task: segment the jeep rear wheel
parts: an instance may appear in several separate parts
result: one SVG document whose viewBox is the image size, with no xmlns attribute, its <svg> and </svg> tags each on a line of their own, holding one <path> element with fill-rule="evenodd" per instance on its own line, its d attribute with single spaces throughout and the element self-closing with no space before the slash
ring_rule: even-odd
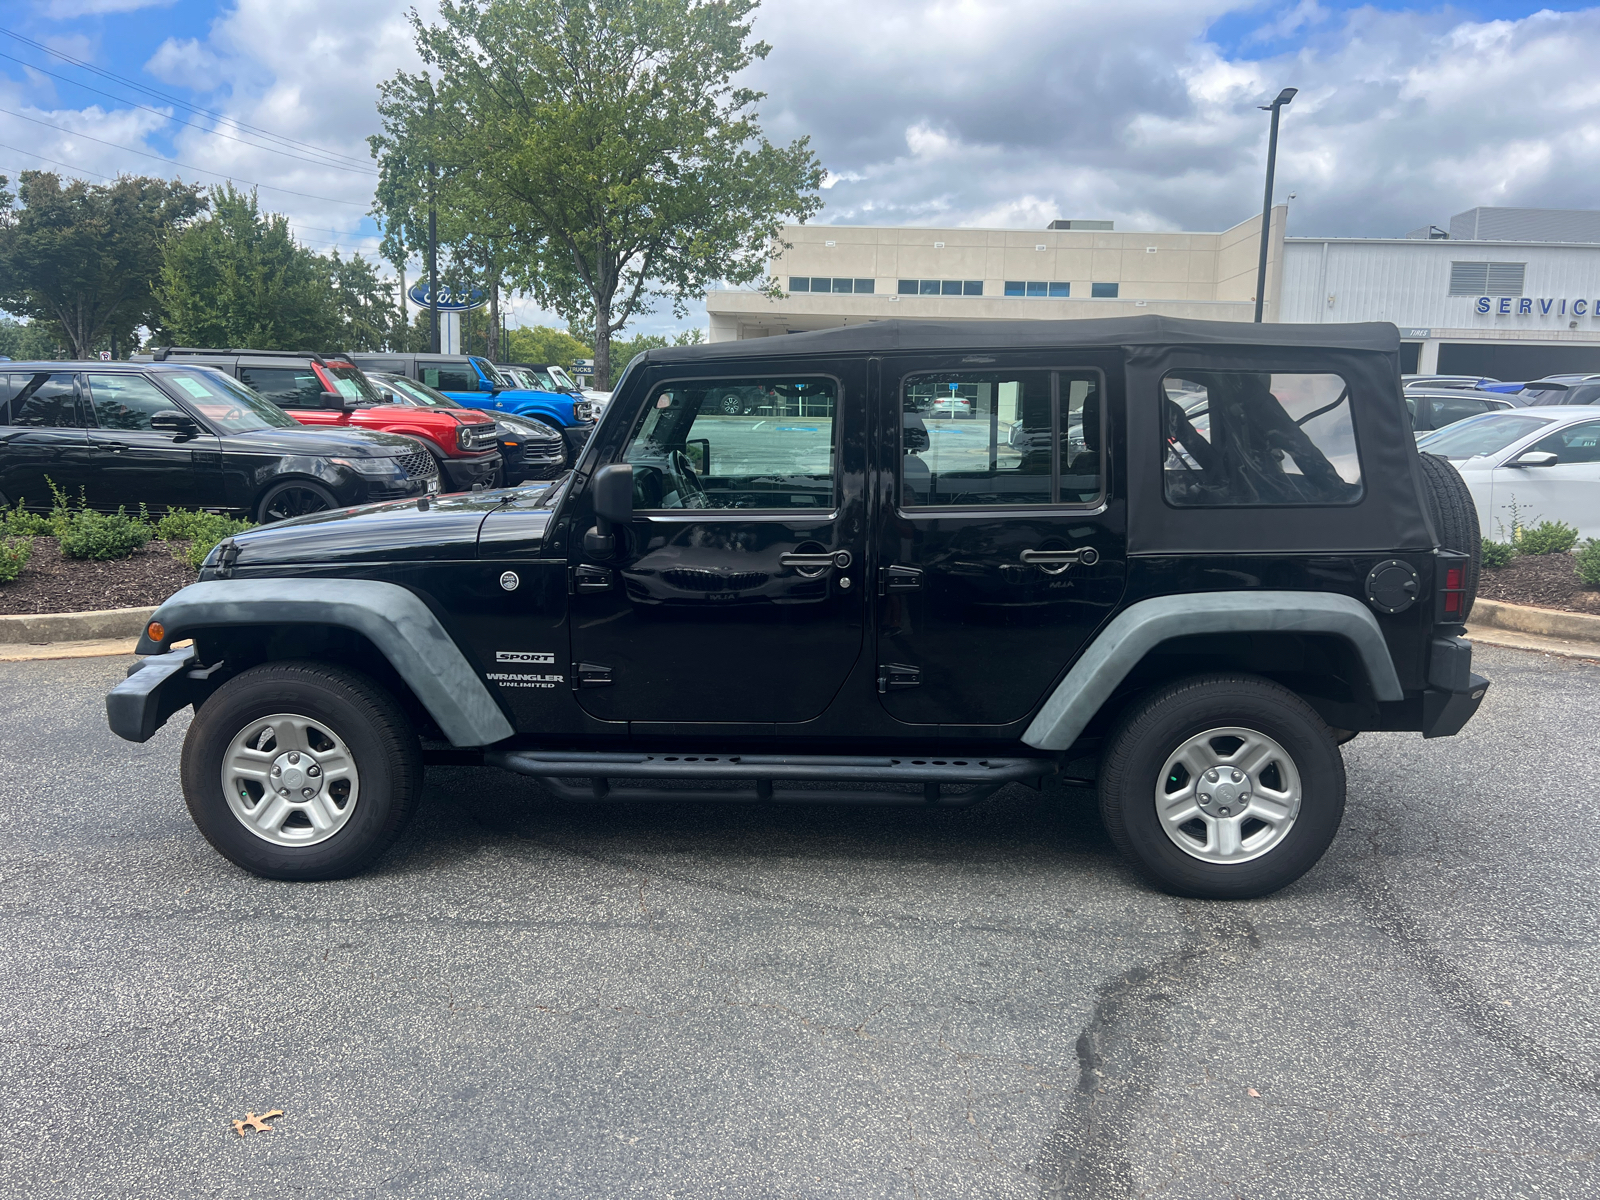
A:
<svg viewBox="0 0 1600 1200">
<path fill-rule="evenodd" d="M 251 668 L 225 684 L 200 707 L 185 739 L 181 771 L 186 804 L 199 829 L 215 849 L 237 865 L 260 876 L 288 881 L 343 878 L 363 870 L 396 839 L 411 815 L 421 788 L 420 747 L 410 721 L 393 696 L 363 674 L 306 662 L 284 662 Z"/>
<path fill-rule="evenodd" d="M 1339 828 L 1345 802 L 1345 773 L 1334 735 L 1313 709 L 1295 694 L 1270 681 L 1250 676 L 1212 675 L 1177 681 L 1146 698 L 1123 717 L 1103 752 L 1099 781 L 1102 818 L 1114 843 L 1148 879 L 1173 894 L 1211 899 L 1244 899 L 1270 894 L 1301 876 L 1322 857 Z"/>
</svg>

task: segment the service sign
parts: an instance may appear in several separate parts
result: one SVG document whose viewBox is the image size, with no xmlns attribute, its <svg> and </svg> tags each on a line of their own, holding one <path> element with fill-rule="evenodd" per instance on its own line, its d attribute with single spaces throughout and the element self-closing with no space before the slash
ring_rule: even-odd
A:
<svg viewBox="0 0 1600 1200">
<path fill-rule="evenodd" d="M 1600 316 L 1600 300 L 1557 298 L 1505 297 L 1492 298 L 1486 296 L 1476 299 L 1475 311 L 1479 314 L 1522 316 L 1536 316 L 1560 319 L 1569 317 Z"/>
<path fill-rule="evenodd" d="M 430 303 L 430 289 L 424 281 L 409 289 L 408 295 L 413 302 L 424 308 L 436 307 L 438 311 L 457 312 L 475 309 L 483 306 L 488 301 L 485 292 L 479 288 L 463 288 L 443 284 L 439 289 L 437 305 Z"/>
</svg>

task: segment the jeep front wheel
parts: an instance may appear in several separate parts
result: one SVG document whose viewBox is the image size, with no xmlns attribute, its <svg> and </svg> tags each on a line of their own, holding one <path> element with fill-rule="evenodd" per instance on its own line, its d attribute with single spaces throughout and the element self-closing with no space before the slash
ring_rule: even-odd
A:
<svg viewBox="0 0 1600 1200">
<path fill-rule="evenodd" d="M 201 706 L 185 738 L 181 771 L 186 804 L 198 828 L 220 854 L 251 873 L 280 880 L 320 880 L 346 877 L 364 869 L 394 841 L 410 817 L 421 789 L 421 749 L 408 717 L 392 696 L 364 674 L 305 662 L 281 662 L 255 667 L 227 682 Z"/>
<path fill-rule="evenodd" d="M 1124 716 L 1103 752 L 1099 781 L 1102 818 L 1113 841 L 1143 874 L 1170 893 L 1208 899 L 1244 899 L 1266 895 L 1297 879 L 1320 859 L 1338 830 L 1345 802 L 1345 772 L 1334 735 L 1313 709 L 1291 691 L 1269 681 L 1249 676 L 1213 675 L 1180 680 L 1147 697 Z"/>
</svg>

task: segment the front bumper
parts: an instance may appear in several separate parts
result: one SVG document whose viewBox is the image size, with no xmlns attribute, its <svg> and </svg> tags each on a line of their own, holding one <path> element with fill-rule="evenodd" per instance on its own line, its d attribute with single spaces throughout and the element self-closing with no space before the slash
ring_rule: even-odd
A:
<svg viewBox="0 0 1600 1200">
<path fill-rule="evenodd" d="M 189 647 L 145 658 L 131 668 L 126 678 L 112 689 L 106 700 L 109 727 L 116 735 L 132 742 L 146 742 L 178 710 L 203 698 L 210 691 L 209 673 L 198 667 L 194 647 Z"/>
<path fill-rule="evenodd" d="M 564 443 L 550 442 L 546 444 L 522 444 L 513 449 L 504 449 L 504 481 L 509 487 L 526 480 L 543 480 L 557 478 L 566 468 L 567 455 Z"/>
<path fill-rule="evenodd" d="M 503 459 L 499 450 L 488 454 L 478 455 L 471 458 L 445 459 L 441 461 L 442 481 L 442 490 L 446 492 L 472 491 L 475 487 L 494 487 L 499 480 Z"/>
</svg>

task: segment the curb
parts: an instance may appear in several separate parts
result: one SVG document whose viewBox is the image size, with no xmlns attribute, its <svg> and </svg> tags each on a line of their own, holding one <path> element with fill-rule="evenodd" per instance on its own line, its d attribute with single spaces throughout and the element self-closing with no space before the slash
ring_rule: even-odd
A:
<svg viewBox="0 0 1600 1200">
<path fill-rule="evenodd" d="M 108 640 L 113 639 L 135 639 L 140 635 L 156 608 L 144 607 L 55 614 L 25 614 L 0 616 L 0 645 L 16 645 Z"/>
<path fill-rule="evenodd" d="M 1474 602 L 1469 623 L 1498 629 L 1575 641 L 1594 642 L 1600 652 L 1600 616 L 1560 611 L 1487 600 L 1479 597 Z"/>
</svg>

